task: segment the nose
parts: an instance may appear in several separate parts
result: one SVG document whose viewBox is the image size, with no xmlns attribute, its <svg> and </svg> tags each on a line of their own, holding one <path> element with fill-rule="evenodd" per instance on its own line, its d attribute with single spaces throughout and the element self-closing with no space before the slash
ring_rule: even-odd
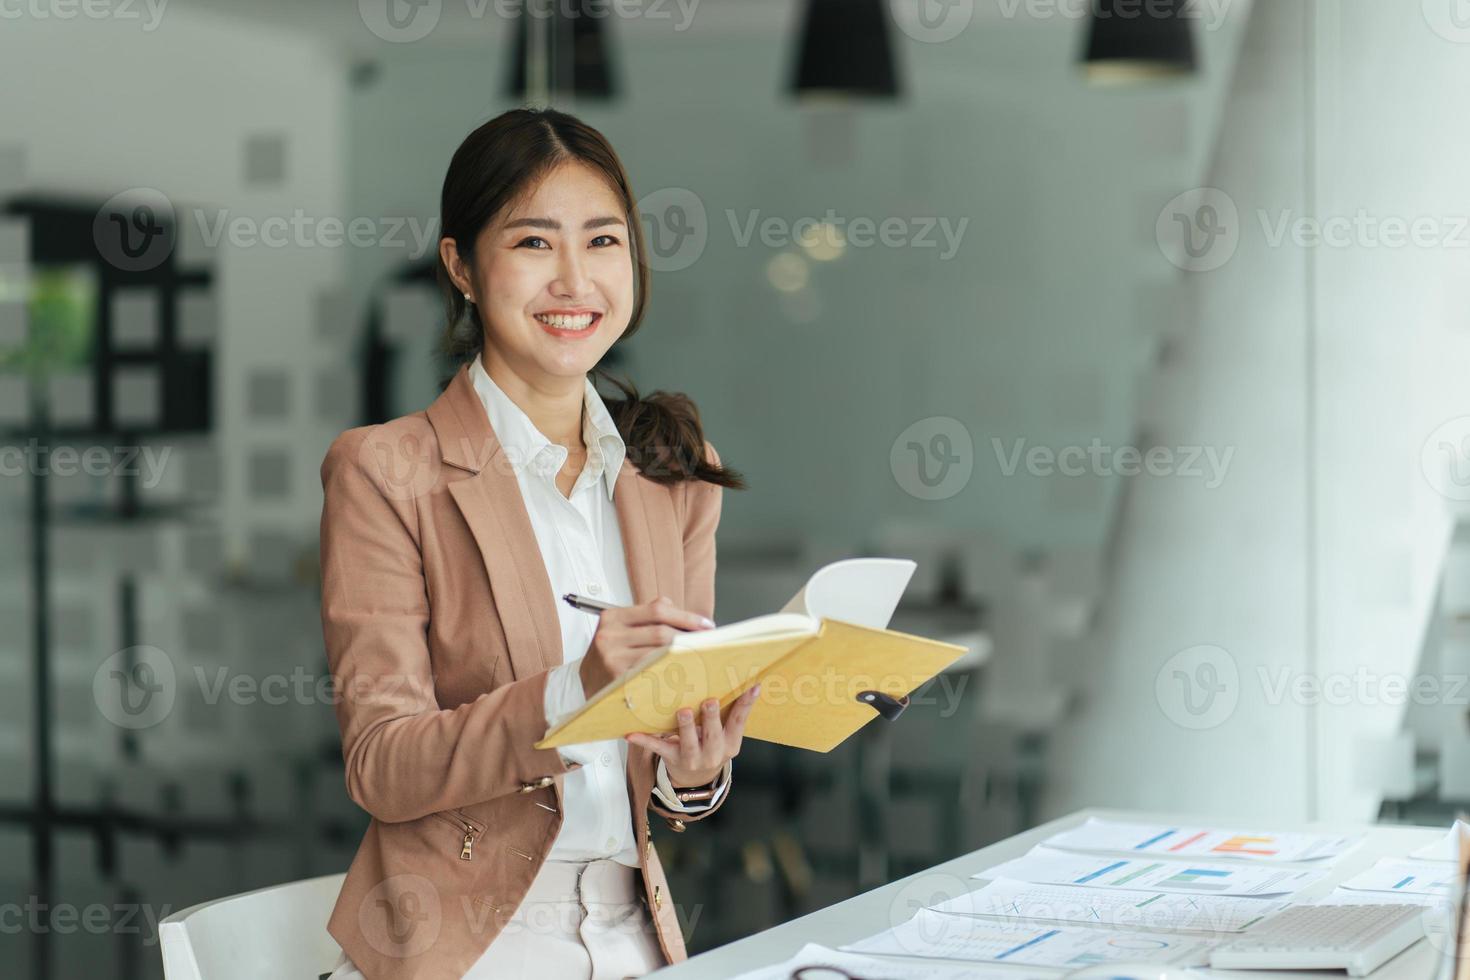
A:
<svg viewBox="0 0 1470 980">
<path fill-rule="evenodd" d="M 557 297 L 574 299 L 583 296 L 592 284 L 587 269 L 585 257 L 574 249 L 563 249 L 558 262 L 557 277 L 551 284 L 551 290 Z"/>
</svg>

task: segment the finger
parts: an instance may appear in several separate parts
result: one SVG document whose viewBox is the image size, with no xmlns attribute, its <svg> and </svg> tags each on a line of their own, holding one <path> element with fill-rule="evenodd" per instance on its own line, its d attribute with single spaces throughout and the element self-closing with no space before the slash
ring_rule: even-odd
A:
<svg viewBox="0 0 1470 980">
<path fill-rule="evenodd" d="M 703 730 L 700 756 L 705 768 L 723 760 L 723 752 L 725 741 L 725 734 L 718 700 L 711 698 L 704 702 L 702 708 L 702 722 Z"/>
<path fill-rule="evenodd" d="M 736 701 L 727 718 L 724 726 L 725 750 L 730 758 L 738 753 L 746 722 L 756 702 L 759 692 L 758 684 L 745 693 Z"/>
<path fill-rule="evenodd" d="M 677 733 L 679 737 L 678 755 L 681 765 L 685 768 L 699 768 L 695 765 L 697 761 L 701 742 L 695 726 L 693 709 L 687 708 L 681 708 L 677 713 Z"/>
<path fill-rule="evenodd" d="M 623 646 L 633 648 L 654 648 L 667 646 L 673 642 L 677 632 L 673 627 L 663 624 L 647 624 L 624 629 L 618 640 Z"/>
<path fill-rule="evenodd" d="M 752 711 L 758 698 L 760 687 L 758 683 L 743 692 L 733 701 L 729 705 L 725 717 L 725 726 L 728 733 L 731 722 L 738 718 L 742 724 Z"/>
<path fill-rule="evenodd" d="M 735 702 L 736 707 L 743 705 L 752 709 L 758 698 L 762 685 L 758 682 L 745 690 Z"/>
<path fill-rule="evenodd" d="M 677 763 L 679 751 L 677 742 L 667 741 L 645 733 L 626 733 L 625 738 L 630 744 L 647 748 L 663 758 L 667 762 Z"/>
<path fill-rule="evenodd" d="M 696 613 L 680 608 L 666 597 L 661 596 L 651 602 L 639 606 L 629 607 L 628 612 L 630 622 L 636 625 L 647 623 L 660 623 L 684 630 L 698 630 L 710 628 L 714 625 L 712 621 Z"/>
</svg>

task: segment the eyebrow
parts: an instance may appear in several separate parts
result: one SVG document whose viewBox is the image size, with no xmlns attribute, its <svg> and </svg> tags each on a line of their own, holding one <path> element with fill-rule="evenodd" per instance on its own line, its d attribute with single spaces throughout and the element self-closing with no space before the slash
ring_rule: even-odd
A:
<svg viewBox="0 0 1470 980">
<path fill-rule="evenodd" d="M 522 227 L 531 227 L 550 230 L 562 230 L 562 224 L 554 219 L 534 217 L 524 217 L 511 222 L 504 226 L 506 230 Z M 583 224 L 583 230 L 589 230 L 610 225 L 620 225 L 625 224 L 621 218 L 613 216 L 604 216 L 590 219 Z"/>
</svg>

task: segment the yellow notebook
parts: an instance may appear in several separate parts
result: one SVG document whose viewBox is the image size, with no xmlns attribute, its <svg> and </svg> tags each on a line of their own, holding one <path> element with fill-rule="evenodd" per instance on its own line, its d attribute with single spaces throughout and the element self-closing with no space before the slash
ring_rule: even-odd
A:
<svg viewBox="0 0 1470 980">
<path fill-rule="evenodd" d="M 745 727 L 744 736 L 826 753 L 876 717 L 896 718 L 908 702 L 908 695 L 966 652 L 966 647 L 885 629 L 915 567 L 911 560 L 863 558 L 835 562 L 820 569 L 780 612 L 713 629 L 680 634 L 669 648 L 655 651 L 593 696 L 578 710 L 551 728 L 537 749 L 622 737 L 629 732 L 676 732 L 676 711 L 715 696 L 723 709 L 757 681 L 762 689 Z"/>
</svg>

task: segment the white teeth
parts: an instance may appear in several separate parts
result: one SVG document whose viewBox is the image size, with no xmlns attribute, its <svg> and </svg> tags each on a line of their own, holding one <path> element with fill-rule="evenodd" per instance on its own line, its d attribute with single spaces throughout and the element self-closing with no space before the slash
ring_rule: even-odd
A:
<svg viewBox="0 0 1470 980">
<path fill-rule="evenodd" d="M 539 321 L 560 329 L 576 330 L 588 327 L 595 318 L 595 313 L 572 316 L 535 314 L 535 316 Z"/>
</svg>

